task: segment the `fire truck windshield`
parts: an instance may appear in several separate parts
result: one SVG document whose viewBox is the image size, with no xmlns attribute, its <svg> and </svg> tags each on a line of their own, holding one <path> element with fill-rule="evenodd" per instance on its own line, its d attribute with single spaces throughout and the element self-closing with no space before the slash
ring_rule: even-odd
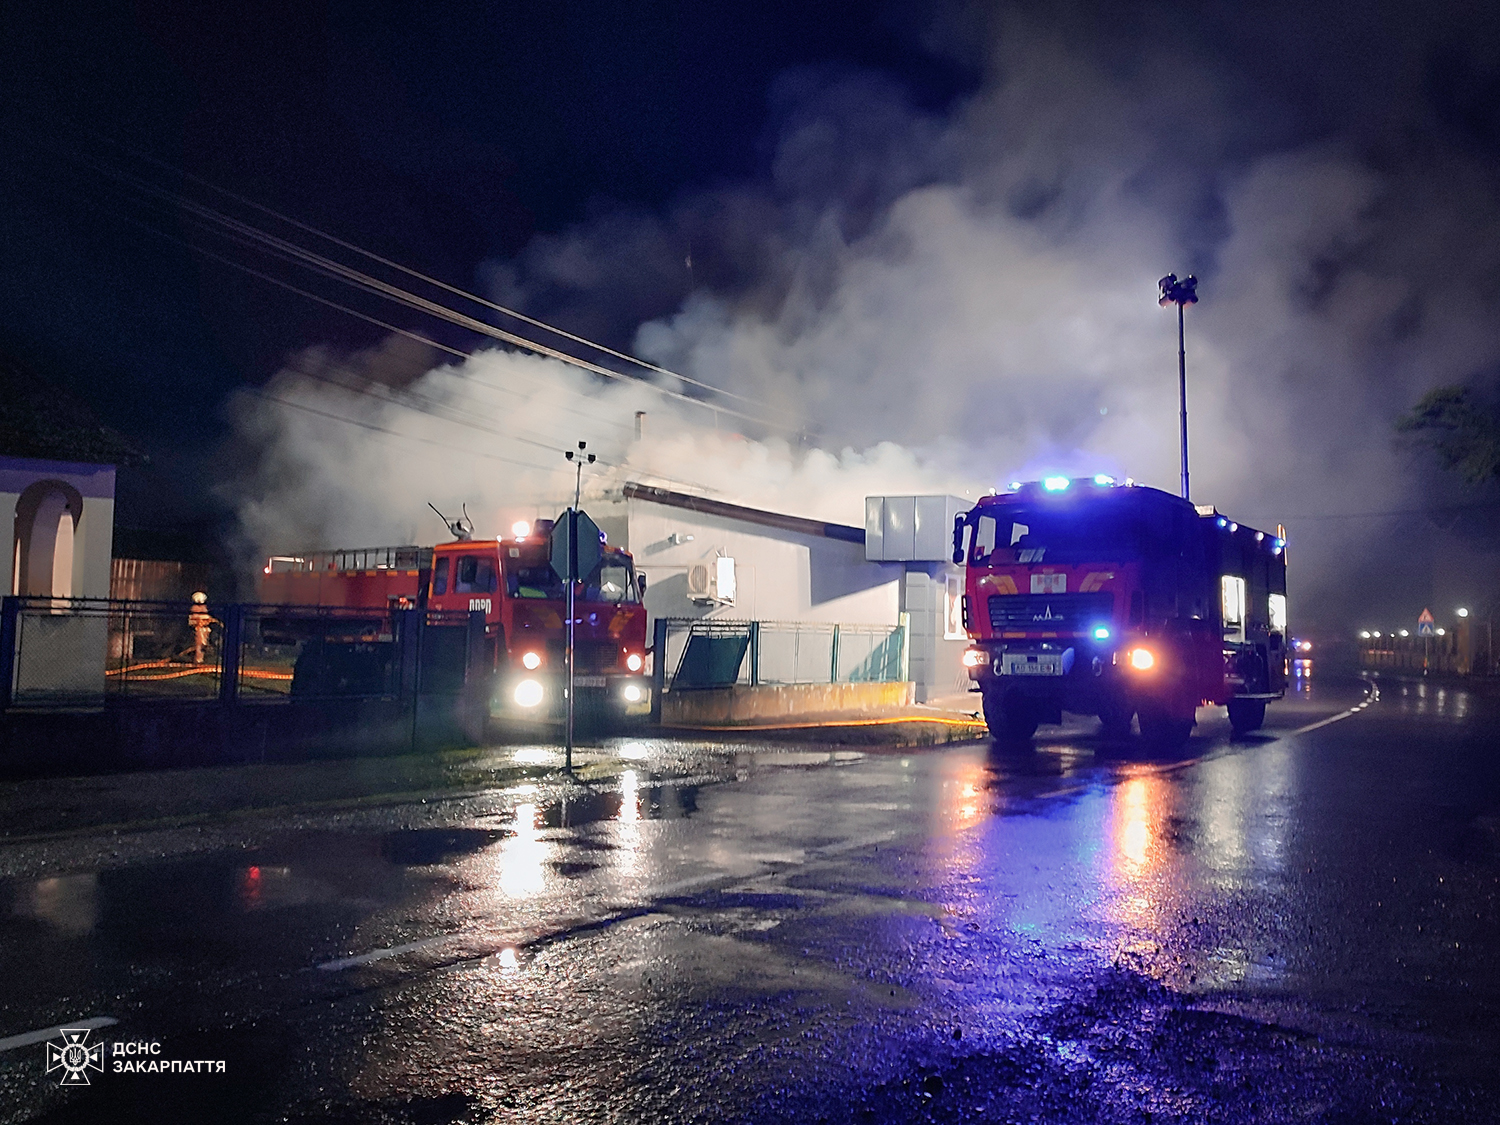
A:
<svg viewBox="0 0 1500 1125">
<path fill-rule="evenodd" d="M 1056 562 L 1138 557 L 1145 541 L 1145 528 L 1139 512 L 1108 509 L 1101 505 L 1078 509 L 1053 510 L 1008 506 L 997 514 L 983 513 L 970 522 L 970 565 L 984 566 L 1005 563 Z"/>
<path fill-rule="evenodd" d="M 637 599 L 637 590 L 631 574 L 631 567 L 627 561 L 618 557 L 606 557 L 601 564 L 590 577 L 585 587 L 584 601 L 615 603 L 634 603 Z"/>
</svg>

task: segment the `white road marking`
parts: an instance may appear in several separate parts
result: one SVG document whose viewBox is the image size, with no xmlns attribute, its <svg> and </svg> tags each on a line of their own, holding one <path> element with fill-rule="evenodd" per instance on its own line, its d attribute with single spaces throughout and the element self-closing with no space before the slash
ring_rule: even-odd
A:
<svg viewBox="0 0 1500 1125">
<path fill-rule="evenodd" d="M 40 1043 L 59 1036 L 63 1029 L 74 1030 L 94 1030 L 115 1025 L 120 1021 L 110 1017 L 94 1017 L 85 1019 L 63 1023 L 51 1027 L 0 1039 L 0 1053 Z"/>
<path fill-rule="evenodd" d="M 1290 734 L 1298 735 L 1310 732 L 1358 714 L 1364 710 L 1379 699 L 1378 687 L 1371 683 L 1369 695 L 1363 702 L 1345 711 L 1294 730 Z"/>
<path fill-rule="evenodd" d="M 318 964 L 316 968 L 322 971 L 334 972 L 398 956 L 428 948 L 451 941 L 460 935 L 455 933 L 437 936 L 398 946 L 378 949 L 362 954 L 341 958 Z"/>
</svg>

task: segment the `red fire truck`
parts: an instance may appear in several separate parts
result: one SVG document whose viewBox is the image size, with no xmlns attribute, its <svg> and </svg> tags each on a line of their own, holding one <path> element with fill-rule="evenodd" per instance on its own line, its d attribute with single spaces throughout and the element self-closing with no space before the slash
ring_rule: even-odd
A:
<svg viewBox="0 0 1500 1125">
<path fill-rule="evenodd" d="M 1060 476 L 1013 486 L 1010 492 L 985 498 L 954 522 L 954 563 L 966 563 L 965 627 L 973 643 L 963 656 L 971 680 L 982 693 L 985 720 L 996 738 L 1029 739 L 1040 722 L 1059 723 L 1063 711 L 1099 716 L 1109 736 L 1124 736 L 1136 714 L 1145 739 L 1178 747 L 1189 737 L 1199 705 L 1226 705 L 1234 731 L 1242 734 L 1262 726 L 1267 701 L 1284 695 L 1288 672 L 1285 541 L 1162 491 L 1103 476 L 1076 480 Z"/>
<path fill-rule="evenodd" d="M 329 615 L 268 612 L 261 629 L 270 640 L 303 643 L 291 684 L 293 694 L 315 694 L 334 685 L 377 681 L 389 671 L 397 612 L 410 608 L 453 619 L 478 611 L 484 613 L 486 666 L 494 672 L 491 715 L 515 717 L 556 717 L 565 705 L 566 589 L 550 564 L 553 521 L 541 520 L 530 526 L 518 524 L 512 538 L 474 539 L 465 535 L 434 547 L 405 546 L 329 551 L 271 557 L 262 575 L 260 601 L 268 607 L 327 608 Z M 636 578 L 630 553 L 605 546 L 598 564 L 575 589 L 575 682 L 580 706 L 598 714 L 636 717 L 650 711 L 650 680 L 644 673 L 646 638 L 643 578 Z"/>
</svg>

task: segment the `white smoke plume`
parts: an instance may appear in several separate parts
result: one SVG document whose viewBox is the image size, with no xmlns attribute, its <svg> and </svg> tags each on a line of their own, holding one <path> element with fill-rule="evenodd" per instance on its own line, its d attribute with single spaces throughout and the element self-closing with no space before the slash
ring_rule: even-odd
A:
<svg viewBox="0 0 1500 1125">
<path fill-rule="evenodd" d="M 635 327 L 636 353 L 790 416 L 817 446 L 705 429 L 702 411 L 672 406 L 648 387 L 599 381 L 549 361 L 496 353 L 431 371 L 402 391 L 444 416 L 440 419 L 285 373 L 272 394 L 365 422 L 372 430 L 262 401 L 241 410 L 240 431 L 259 458 L 240 495 L 245 530 L 262 547 L 419 538 L 427 500 L 489 518 L 562 506 L 572 480 L 556 451 L 583 437 L 605 462 L 592 487 L 645 478 L 798 514 L 858 524 L 865 494 L 979 490 L 1047 472 L 1109 472 L 1177 491 L 1176 313 L 1154 303 L 1160 274 L 1198 272 L 1202 302 L 1186 312 L 1194 496 L 1257 526 L 1289 525 L 1296 592 L 1314 621 L 1332 622 L 1369 603 L 1369 577 L 1425 583 L 1420 544 L 1391 545 L 1391 522 L 1347 516 L 1413 507 L 1426 480 L 1393 445 L 1392 422 L 1430 386 L 1469 380 L 1500 365 L 1496 312 L 1500 222 L 1493 173 L 1442 138 L 1370 142 L 1353 129 L 1282 138 L 1271 99 L 1242 91 L 1201 53 L 1179 44 L 1130 58 L 1072 44 L 1064 28 L 1010 18 L 962 26 L 985 60 L 982 87 L 943 118 L 911 108 L 889 82 L 866 75 L 790 76 L 780 91 L 784 122 L 768 182 L 687 196 L 664 217 L 617 215 L 535 243 L 520 261 L 494 267 L 491 279 L 501 299 L 604 332 Z M 628 286 L 633 260 L 666 313 L 640 323 L 653 301 Z M 631 441 L 634 411 L 648 411 L 648 442 Z M 507 436 L 459 426 L 453 417 L 479 420 Z M 325 376 L 349 365 L 309 356 Z M 1182 89 L 1194 90 L 1190 113 L 1177 104 Z"/>
</svg>

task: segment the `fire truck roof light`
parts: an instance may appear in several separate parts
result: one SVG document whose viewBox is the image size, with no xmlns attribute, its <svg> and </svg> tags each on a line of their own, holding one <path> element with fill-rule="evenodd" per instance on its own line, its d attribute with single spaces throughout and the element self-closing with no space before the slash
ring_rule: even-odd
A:
<svg viewBox="0 0 1500 1125">
<path fill-rule="evenodd" d="M 1106 474 L 1098 474 L 1093 477 L 1094 484 L 1101 486 L 1114 486 L 1117 482 L 1115 478 Z"/>
<path fill-rule="evenodd" d="M 1216 521 L 1218 527 L 1223 528 L 1228 527 L 1228 520 L 1223 517 L 1219 517 Z"/>
<path fill-rule="evenodd" d="M 531 535 L 532 527 L 530 523 L 526 521 L 517 521 L 512 526 L 511 530 L 514 537 L 519 540 L 528 538 Z"/>
<path fill-rule="evenodd" d="M 1071 479 L 1064 476 L 1050 476 L 1043 479 L 1042 484 L 1045 490 L 1051 492 L 1060 492 L 1066 490 L 1071 483 Z"/>
<path fill-rule="evenodd" d="M 1018 491 L 1022 486 L 1022 482 L 1018 481 L 1011 481 L 1007 487 L 1012 491 Z"/>
</svg>

